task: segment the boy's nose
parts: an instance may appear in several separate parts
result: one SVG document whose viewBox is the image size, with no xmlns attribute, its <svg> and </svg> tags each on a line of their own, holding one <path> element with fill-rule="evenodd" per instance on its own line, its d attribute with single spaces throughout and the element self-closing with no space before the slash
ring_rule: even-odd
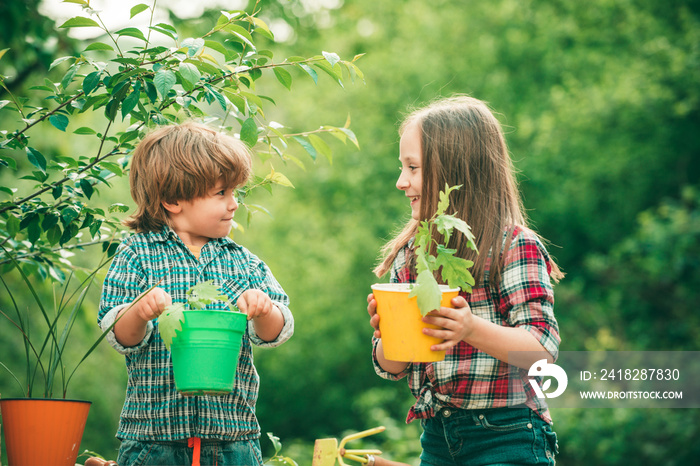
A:
<svg viewBox="0 0 700 466">
<path fill-rule="evenodd" d="M 235 195 L 231 197 L 231 201 L 228 206 L 230 210 L 234 211 L 238 209 L 239 205 L 236 199 Z"/>
</svg>

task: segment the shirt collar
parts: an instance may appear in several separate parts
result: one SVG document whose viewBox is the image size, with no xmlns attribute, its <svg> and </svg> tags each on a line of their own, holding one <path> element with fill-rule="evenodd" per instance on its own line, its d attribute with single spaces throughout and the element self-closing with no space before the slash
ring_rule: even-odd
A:
<svg viewBox="0 0 700 466">
<path fill-rule="evenodd" d="M 178 243 L 184 244 L 180 238 L 170 226 L 164 225 L 160 231 L 151 232 L 149 233 L 156 242 L 166 242 L 170 241 Z M 234 249 L 240 248 L 240 246 L 227 236 L 222 238 L 215 238 L 209 241 L 216 243 L 221 247 L 228 247 Z"/>
</svg>

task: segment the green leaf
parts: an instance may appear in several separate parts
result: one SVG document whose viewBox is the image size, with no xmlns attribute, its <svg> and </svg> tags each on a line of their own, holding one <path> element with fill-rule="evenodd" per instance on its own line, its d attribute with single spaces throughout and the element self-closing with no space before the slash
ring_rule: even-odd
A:
<svg viewBox="0 0 700 466">
<path fill-rule="evenodd" d="M 281 173 L 277 172 L 272 168 L 271 171 L 264 179 L 269 181 L 274 184 L 276 184 L 287 187 L 294 188 L 294 187 L 290 180 L 286 176 Z"/>
<path fill-rule="evenodd" d="M 187 294 L 188 296 L 188 305 L 194 309 L 202 309 L 207 305 L 217 301 L 227 301 L 228 297 L 221 294 L 219 287 L 214 284 L 214 280 L 208 280 L 197 284 L 188 290 Z"/>
<path fill-rule="evenodd" d="M 255 26 L 254 32 L 263 35 L 269 39 L 274 40 L 274 36 L 268 25 L 264 21 L 259 18 L 254 16 L 251 16 L 246 19 L 252 22 Z"/>
<path fill-rule="evenodd" d="M 114 51 L 113 47 L 107 44 L 100 42 L 94 42 L 87 46 L 84 50 L 84 52 L 97 50 L 102 51 Z"/>
<path fill-rule="evenodd" d="M 61 84 L 61 85 L 63 89 L 67 89 L 68 87 L 72 82 L 78 70 L 78 66 L 74 63 L 68 70 L 62 79 Z"/>
<path fill-rule="evenodd" d="M 161 70 L 156 73 L 154 79 L 154 83 L 158 92 L 161 96 L 161 100 L 165 100 L 169 91 L 170 91 L 175 84 L 177 80 L 176 76 L 174 72 L 170 70 Z"/>
<path fill-rule="evenodd" d="M 61 229 L 58 225 L 55 225 L 46 231 L 46 237 L 52 247 L 53 246 L 58 243 L 61 238 L 63 233 Z"/>
<path fill-rule="evenodd" d="M 309 140 L 312 145 L 316 150 L 319 153 L 328 159 L 328 161 L 332 163 L 332 151 L 330 147 L 325 141 L 318 136 L 314 134 L 309 134 Z"/>
<path fill-rule="evenodd" d="M 164 23 L 160 23 L 149 28 L 150 29 L 168 36 L 174 40 L 177 40 L 178 35 L 176 29 L 171 25 Z"/>
<path fill-rule="evenodd" d="M 206 43 L 204 39 L 200 38 L 187 38 L 182 41 L 181 47 L 185 47 L 189 50 L 187 53 L 188 57 L 193 57 L 199 53 L 204 47 Z"/>
<path fill-rule="evenodd" d="M 99 85 L 101 80 L 101 72 L 96 71 L 91 73 L 86 76 L 83 82 L 83 90 L 86 96 L 96 89 Z"/>
<path fill-rule="evenodd" d="M 146 86 L 145 91 L 148 98 L 151 103 L 154 103 L 157 99 L 158 93 L 157 95 L 157 90 L 153 82 L 153 81 L 148 80 L 147 82 L 146 80 Z"/>
<path fill-rule="evenodd" d="M 145 41 L 143 42 L 147 41 L 147 40 L 143 34 L 139 29 L 133 27 L 129 27 L 120 30 L 115 33 L 119 36 L 127 36 L 136 38 Z"/>
<path fill-rule="evenodd" d="M 45 173 L 47 164 L 45 157 L 37 150 L 31 147 L 27 147 L 26 149 L 27 156 L 30 163 L 37 168 L 38 168 Z"/>
<path fill-rule="evenodd" d="M 149 9 L 149 6 L 145 4 L 138 4 L 131 8 L 130 13 L 130 19 L 142 12 Z"/>
<path fill-rule="evenodd" d="M 475 286 L 475 281 L 468 269 L 474 265 L 473 262 L 462 258 L 447 254 L 438 254 L 436 260 L 436 265 L 441 268 L 441 275 L 444 281 L 452 288 L 459 288 L 467 292 L 471 292 L 472 286 Z"/>
<path fill-rule="evenodd" d="M 173 339 L 182 328 L 182 324 L 184 321 L 184 315 L 185 305 L 182 303 L 174 303 L 166 308 L 162 314 L 158 317 L 157 321 L 160 334 L 168 350 L 170 349 Z"/>
<path fill-rule="evenodd" d="M 275 75 L 280 83 L 281 83 L 289 90 L 291 90 L 292 81 L 292 77 L 290 73 L 286 70 L 280 67 L 275 67 L 273 70 Z"/>
<path fill-rule="evenodd" d="M 268 437 L 272 443 L 275 451 L 275 455 L 273 456 L 277 456 L 281 450 L 282 446 L 281 443 L 280 438 L 276 436 L 273 433 L 269 432 L 267 433 Z"/>
<path fill-rule="evenodd" d="M 205 46 L 220 53 L 226 57 L 226 56 L 229 52 L 224 45 L 216 41 L 210 40 L 205 40 Z"/>
<path fill-rule="evenodd" d="M 74 222 L 65 227 L 64 231 L 59 240 L 60 245 L 64 245 L 78 234 L 79 230 L 78 226 Z"/>
<path fill-rule="evenodd" d="M 6 49 L 0 50 L 0 59 L 2 59 L 2 58 L 8 50 L 11 50 L 8 48 L 4 48 Z"/>
<path fill-rule="evenodd" d="M 58 28 L 66 28 L 87 27 L 100 27 L 100 25 L 95 21 L 91 19 L 83 17 L 77 16 L 79 17 L 74 17 L 68 20 Z"/>
<path fill-rule="evenodd" d="M 116 212 L 121 213 L 125 213 L 129 211 L 129 207 L 123 204 L 119 203 L 115 203 L 111 205 L 110 205 L 108 209 L 109 212 L 112 213 Z"/>
<path fill-rule="evenodd" d="M 49 117 L 49 120 L 52 125 L 58 129 L 65 132 L 66 129 L 69 123 L 69 118 L 62 114 L 54 114 Z"/>
<path fill-rule="evenodd" d="M 341 60 L 340 59 L 340 58 L 336 53 L 328 52 L 323 51 L 322 54 L 331 66 L 332 67 Z"/>
<path fill-rule="evenodd" d="M 61 210 L 61 220 L 65 227 L 68 225 L 80 216 L 81 208 L 75 205 L 71 205 L 66 207 Z"/>
<path fill-rule="evenodd" d="M 250 117 L 242 124 L 241 128 L 240 137 L 242 141 L 246 143 L 249 147 L 253 147 L 257 144 L 258 138 L 258 129 L 257 125 L 252 117 Z"/>
<path fill-rule="evenodd" d="M 197 67 L 190 63 L 181 62 L 178 70 L 183 78 L 189 82 L 193 84 L 197 84 L 201 77 L 201 75 Z"/>
<path fill-rule="evenodd" d="M 90 199 L 94 191 L 94 189 L 92 185 L 89 181 L 85 179 L 81 179 L 79 183 L 80 187 L 84 194 L 88 199 Z"/>
<path fill-rule="evenodd" d="M 334 79 L 342 88 L 343 86 L 342 77 L 333 67 L 329 65 L 329 63 L 325 61 L 314 63 L 314 66 L 321 69 Z"/>
<path fill-rule="evenodd" d="M 293 139 L 297 141 L 306 151 L 311 157 L 314 161 L 317 157 L 317 153 L 315 148 L 305 139 L 299 136 L 293 136 Z"/>
<path fill-rule="evenodd" d="M 14 214 L 10 214 L 8 220 L 7 218 L 6 224 L 7 232 L 9 233 L 10 237 L 14 237 L 21 229 L 20 225 L 20 221 Z"/>
<path fill-rule="evenodd" d="M 224 111 L 227 109 L 227 102 L 225 97 L 219 92 L 213 88 L 209 85 L 204 86 L 206 87 L 208 91 L 214 98 L 217 101 Z"/>
<path fill-rule="evenodd" d="M 67 60 L 75 59 L 75 57 L 71 56 L 65 56 L 56 59 L 52 62 L 49 68 L 49 70 L 51 70 L 56 66 L 61 63 Z"/>
<path fill-rule="evenodd" d="M 299 466 L 292 458 L 286 457 L 276 456 L 269 459 L 265 464 L 265 466 Z"/>
<path fill-rule="evenodd" d="M 450 203 L 449 199 L 449 195 L 452 191 L 457 190 L 462 187 L 459 185 L 450 187 L 446 183 L 444 191 L 439 192 L 439 201 L 436 213 L 436 215 L 440 215 L 445 214 L 448 208 Z"/>
<path fill-rule="evenodd" d="M 300 63 L 296 65 L 298 66 L 308 74 L 313 80 L 315 84 L 318 84 L 318 75 L 314 69 L 307 65 L 303 63 Z"/>
<path fill-rule="evenodd" d="M 462 231 L 466 231 L 468 235 L 471 233 L 468 225 L 462 220 L 452 215 L 443 214 L 434 218 L 433 222 L 437 229 L 437 231 L 445 236 L 444 242 L 446 243 L 450 240 L 453 230 L 456 228 Z"/>
<path fill-rule="evenodd" d="M 58 212 L 50 211 L 46 213 L 41 224 L 42 229 L 47 230 L 51 229 L 54 226 L 58 224 L 59 218 Z"/>
<path fill-rule="evenodd" d="M 140 96 L 140 91 L 141 83 L 137 82 L 134 86 L 133 91 L 126 97 L 122 103 L 121 112 L 122 116 L 122 120 L 135 108 L 139 100 Z"/>
<path fill-rule="evenodd" d="M 417 297 L 418 306 L 423 316 L 427 315 L 431 311 L 439 309 L 441 302 L 441 292 L 438 284 L 433 275 L 428 269 L 418 274 L 415 285 L 409 294 L 409 297 Z"/>
<path fill-rule="evenodd" d="M 97 133 L 94 129 L 87 127 L 80 127 L 73 132 L 74 134 L 85 135 L 93 135 Z"/>
<path fill-rule="evenodd" d="M 254 50 L 257 48 L 254 46 L 252 38 L 247 30 L 240 26 L 233 24 L 229 24 L 223 28 L 224 30 L 230 33 L 234 36 L 233 40 L 237 40 L 249 46 Z"/>
<path fill-rule="evenodd" d="M 105 161 L 101 161 L 99 164 L 100 167 L 109 171 L 120 177 L 123 176 L 123 170 L 121 166 L 119 164 L 111 162 Z"/>
</svg>

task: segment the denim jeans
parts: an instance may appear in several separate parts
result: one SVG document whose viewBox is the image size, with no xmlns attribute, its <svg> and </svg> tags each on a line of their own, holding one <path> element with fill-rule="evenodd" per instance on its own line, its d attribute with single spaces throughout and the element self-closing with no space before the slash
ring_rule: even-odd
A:
<svg viewBox="0 0 700 466">
<path fill-rule="evenodd" d="M 119 466 L 191 466 L 193 449 L 186 443 L 145 442 L 130 440 L 122 440 L 117 461 Z M 200 453 L 200 462 L 202 466 L 208 465 L 233 466 L 263 466 L 263 461 L 259 441 L 255 440 L 223 443 L 209 443 L 202 441 Z"/>
<path fill-rule="evenodd" d="M 446 408 L 440 409 L 433 418 L 422 420 L 423 432 L 421 439 L 422 451 L 421 458 L 421 466 L 445 466 L 449 465 L 472 466 L 555 465 L 554 455 L 558 452 L 556 435 L 548 424 L 529 408 L 503 408 L 476 410 L 465 410 Z"/>
</svg>

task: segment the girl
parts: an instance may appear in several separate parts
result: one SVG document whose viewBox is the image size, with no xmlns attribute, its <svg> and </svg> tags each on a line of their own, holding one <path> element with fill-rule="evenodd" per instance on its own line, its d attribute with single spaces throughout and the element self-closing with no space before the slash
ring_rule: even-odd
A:
<svg viewBox="0 0 700 466">
<path fill-rule="evenodd" d="M 471 294 L 463 293 L 452 301 L 454 308 L 441 308 L 423 319 L 443 329 L 423 329 L 424 333 L 445 340 L 431 350 L 447 350 L 445 360 L 434 363 L 407 363 L 388 360 L 384 356 L 376 304 L 372 293 L 368 296 L 370 323 L 374 328 L 373 359 L 376 372 L 383 378 L 397 380 L 406 377 L 417 403 L 409 410 L 407 422 L 420 418 L 423 427 L 421 465 L 553 464 L 557 446 L 548 409 L 535 395 L 526 378 L 529 367 L 539 359 L 555 360 L 560 340 L 553 312 L 553 293 L 551 280 L 558 281 L 563 275 L 548 254 L 538 236 L 528 228 L 501 126 L 484 102 L 463 95 L 437 101 L 409 115 L 400 128 L 400 151 L 401 173 L 396 185 L 409 198 L 412 218 L 398 235 L 383 248 L 383 260 L 374 271 L 379 277 L 390 271 L 392 282 L 411 282 L 415 280 L 415 265 L 411 243 L 419 221 L 430 218 L 436 210 L 440 191 L 446 184 L 463 186 L 451 194 L 450 210 L 471 225 L 479 253 L 473 252 L 460 232 L 452 236 L 448 247 L 458 250 L 458 255 L 475 263 L 472 272 L 477 282 Z"/>
</svg>

